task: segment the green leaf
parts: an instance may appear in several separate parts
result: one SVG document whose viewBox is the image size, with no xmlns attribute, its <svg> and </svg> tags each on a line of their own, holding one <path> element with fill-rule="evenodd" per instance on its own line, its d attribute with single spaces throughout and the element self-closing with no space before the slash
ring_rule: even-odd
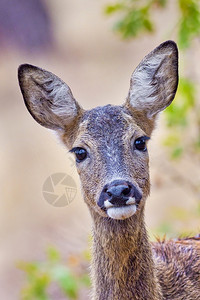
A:
<svg viewBox="0 0 200 300">
<path fill-rule="evenodd" d="M 124 39 L 126 39 L 132 37 L 136 37 L 140 32 L 145 31 L 152 32 L 153 30 L 153 24 L 150 19 L 148 7 L 143 7 L 143 8 L 130 10 L 121 20 L 117 22 L 115 26 L 115 30 L 119 32 Z"/>
<path fill-rule="evenodd" d="M 116 12 L 117 12 L 121 11 L 125 9 L 125 6 L 121 3 L 117 3 L 112 5 L 107 5 L 104 10 L 105 14 L 110 15 Z"/>
<path fill-rule="evenodd" d="M 179 146 L 174 149 L 173 150 L 171 155 L 172 159 L 176 159 L 180 157 L 181 156 L 183 152 L 183 148 L 180 146 Z"/>
<path fill-rule="evenodd" d="M 179 4 L 181 15 L 179 28 L 178 37 L 178 41 L 180 48 L 185 49 L 189 47 L 191 43 L 192 39 L 200 34 L 200 12 L 199 1 L 197 0 L 179 0 Z"/>
<path fill-rule="evenodd" d="M 52 271 L 52 275 L 55 281 L 57 281 L 60 286 L 66 295 L 72 299 L 77 299 L 78 295 L 78 288 L 77 279 L 73 276 L 69 270 L 69 269 L 62 265 L 57 265 Z"/>
<path fill-rule="evenodd" d="M 89 287 L 91 286 L 90 276 L 89 278 L 88 274 L 84 274 L 81 278 L 81 282 L 84 286 Z"/>
<path fill-rule="evenodd" d="M 43 300 L 48 300 L 47 291 L 47 289 L 51 281 L 49 274 L 45 271 L 39 269 L 41 268 L 37 268 L 37 270 L 34 270 L 34 273 L 30 272 L 29 266 L 30 266 L 29 262 L 27 265 L 28 269 L 27 268 L 28 274 L 28 281 L 27 285 L 21 290 L 22 300 L 36 300 L 34 299 Z"/>
<path fill-rule="evenodd" d="M 17 267 L 25 272 L 30 276 L 31 274 L 31 276 L 35 276 L 35 275 L 38 271 L 38 263 L 33 263 L 35 262 L 29 263 L 23 262 L 19 262 L 17 265 Z"/>
<path fill-rule="evenodd" d="M 167 125 L 174 128 L 177 127 L 185 127 L 188 123 L 189 113 L 195 106 L 196 101 L 195 100 L 195 93 L 196 91 L 194 83 L 192 83 L 189 79 L 185 78 L 181 78 L 180 77 L 178 90 L 175 98 L 171 105 L 165 110 Z"/>
<path fill-rule="evenodd" d="M 55 247 L 51 246 L 49 247 L 48 247 L 46 252 L 47 256 L 47 259 L 51 262 L 53 263 L 61 261 L 60 260 L 60 254 Z"/>
<path fill-rule="evenodd" d="M 173 134 L 168 135 L 168 136 L 164 141 L 164 145 L 168 147 L 177 147 L 177 146 L 180 142 L 180 138 L 178 134 L 173 133 Z"/>
<path fill-rule="evenodd" d="M 199 153 L 200 149 L 200 128 L 199 130 L 199 136 L 198 136 L 194 146 L 195 146 L 196 151 L 198 151 Z"/>
</svg>

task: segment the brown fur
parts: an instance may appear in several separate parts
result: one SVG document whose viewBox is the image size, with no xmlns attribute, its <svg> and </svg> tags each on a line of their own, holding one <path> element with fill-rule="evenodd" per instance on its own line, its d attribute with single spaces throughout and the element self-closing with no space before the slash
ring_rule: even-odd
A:
<svg viewBox="0 0 200 300">
<path fill-rule="evenodd" d="M 98 107 L 89 111 L 84 111 L 74 99 L 68 86 L 56 76 L 51 73 L 30 65 L 22 65 L 19 70 L 19 81 L 26 105 L 34 118 L 44 126 L 56 130 L 62 140 L 68 148 L 80 147 L 87 150 L 87 158 L 81 162 L 77 163 L 77 168 L 81 181 L 84 199 L 90 211 L 93 222 L 93 250 L 92 271 L 93 291 L 92 300 L 163 300 L 200 299 L 200 243 L 199 238 L 172 241 L 159 241 L 153 244 L 149 242 L 144 220 L 144 211 L 145 203 L 150 191 L 149 170 L 149 160 L 147 151 L 139 151 L 134 147 L 136 139 L 145 136 L 150 136 L 154 127 L 157 113 L 170 104 L 174 97 L 177 88 L 178 78 L 178 54 L 176 45 L 169 41 L 162 44 L 144 58 L 132 75 L 129 95 L 124 105 Z M 135 211 L 130 217 L 122 214 L 119 219 L 109 217 L 106 210 L 98 205 L 98 200 L 105 185 L 119 179 L 132 183 L 141 194 L 142 198 Z"/>
<path fill-rule="evenodd" d="M 162 289 L 163 299 L 186 300 L 195 300 L 200 299 L 200 239 L 198 238 L 183 239 L 158 242 L 153 244 L 153 255 L 156 266 L 157 273 L 157 277 L 159 280 L 160 285 Z"/>
</svg>

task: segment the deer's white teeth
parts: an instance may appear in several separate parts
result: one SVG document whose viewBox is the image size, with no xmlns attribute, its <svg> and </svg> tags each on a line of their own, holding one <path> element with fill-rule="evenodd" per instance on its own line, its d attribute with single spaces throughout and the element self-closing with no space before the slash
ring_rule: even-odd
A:
<svg viewBox="0 0 200 300">
<path fill-rule="evenodd" d="M 104 201 L 104 207 L 107 209 L 114 206 L 109 200 L 105 200 L 107 201 Z"/>
<path fill-rule="evenodd" d="M 127 200 L 126 205 L 135 204 L 136 202 L 136 201 L 134 197 L 130 197 L 128 201 Z"/>
<path fill-rule="evenodd" d="M 104 203 L 104 207 L 107 209 L 113 207 L 115 207 L 115 205 L 114 205 L 108 200 L 107 199 Z M 123 206 L 135 204 L 136 202 L 134 197 L 130 197 L 127 201 L 125 205 Z"/>
<path fill-rule="evenodd" d="M 121 220 L 131 217 L 136 212 L 137 208 L 135 204 L 128 204 L 130 205 L 119 207 L 111 207 L 107 209 L 107 214 L 110 218 L 114 219 Z"/>
</svg>

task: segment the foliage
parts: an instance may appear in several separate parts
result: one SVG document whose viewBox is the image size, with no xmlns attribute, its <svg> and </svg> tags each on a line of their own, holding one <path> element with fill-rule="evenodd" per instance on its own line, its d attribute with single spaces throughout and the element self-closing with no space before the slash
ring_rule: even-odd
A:
<svg viewBox="0 0 200 300">
<path fill-rule="evenodd" d="M 108 4 L 105 8 L 105 13 L 108 15 L 115 14 L 119 14 L 119 19 L 115 22 L 114 29 L 124 38 L 130 38 L 138 36 L 142 32 L 151 32 L 155 29 L 152 12 L 156 9 L 165 9 L 169 0 L 119 0 L 112 4 Z M 177 5 L 179 10 L 179 19 L 177 24 L 178 30 L 178 40 L 179 46 L 183 49 L 189 47 L 193 37 L 194 37 L 200 34 L 200 5 L 198 0 L 176 0 Z"/>
<path fill-rule="evenodd" d="M 180 77 L 179 86 L 175 100 L 165 112 L 166 122 L 170 132 L 164 144 L 170 148 L 172 158 L 178 158 L 182 155 L 184 151 L 188 152 L 187 145 L 183 144 L 185 131 L 190 131 L 194 126 L 196 129 L 196 134 L 195 139 L 190 141 L 189 146 L 191 152 L 191 146 L 192 144 L 194 154 L 200 156 L 200 116 L 198 103 L 195 83 L 188 78 L 183 76 Z M 142 33 L 149 33 L 155 31 L 155 23 L 153 19 L 153 11 L 160 9 L 165 10 L 170 0 L 117 0 L 116 2 L 107 5 L 104 12 L 108 15 L 117 15 L 118 17 L 113 29 L 118 32 L 122 38 L 127 39 L 138 37 Z M 170 29 L 177 28 L 177 41 L 179 48 L 183 51 L 191 47 L 193 39 L 200 35 L 200 0 L 177 0 L 173 2 L 179 14 L 177 24 L 169 23 Z"/>
<path fill-rule="evenodd" d="M 172 158 L 178 158 L 183 152 L 183 148 L 182 141 L 184 140 L 184 136 L 188 127 L 190 123 L 190 114 L 191 110 L 195 107 L 195 98 L 196 92 L 194 83 L 190 80 L 182 77 L 179 81 L 179 85 L 176 97 L 176 99 L 173 104 L 168 107 L 165 112 L 166 116 L 167 126 L 172 129 L 171 132 L 165 140 L 164 144 L 172 149 L 171 154 Z M 195 143 L 193 146 L 195 147 Z"/>
<path fill-rule="evenodd" d="M 55 285 L 58 293 L 60 293 L 66 297 L 66 299 L 78 299 L 79 290 L 82 286 L 89 287 L 90 285 L 90 281 L 88 276 L 85 271 L 77 272 L 76 273 L 74 265 L 78 266 L 77 262 L 78 262 L 76 257 L 71 257 L 68 265 L 61 260 L 61 256 L 59 252 L 53 247 L 48 247 L 46 255 L 46 260 L 41 262 L 38 261 L 34 262 L 21 262 L 17 265 L 21 270 L 25 272 L 26 276 L 26 283 L 21 292 L 21 300 L 50 300 L 51 295 L 49 291 L 53 285 Z M 84 255 L 84 259 L 82 256 L 82 261 L 86 261 L 88 259 L 88 255 Z"/>
<path fill-rule="evenodd" d="M 200 33 L 200 12 L 199 1 L 197 0 L 179 0 L 179 5 L 181 16 L 180 15 L 179 30 L 178 36 L 179 46 L 182 48 L 188 48 L 190 45 L 193 37 L 198 36 Z"/>
<path fill-rule="evenodd" d="M 121 2 L 114 5 L 107 6 L 106 11 L 107 14 L 112 14 L 116 12 L 123 12 L 123 18 L 120 19 L 115 25 L 115 30 L 121 33 L 122 37 L 125 38 L 136 37 L 141 30 L 152 32 L 153 30 L 153 24 L 150 18 L 149 11 L 149 5 L 145 5 L 141 7 L 134 7 L 134 10 L 129 0 L 126 5 Z"/>
<path fill-rule="evenodd" d="M 114 28 L 117 32 L 119 32 L 122 37 L 126 39 L 127 38 L 136 37 L 141 32 L 152 32 L 154 28 L 153 22 L 150 13 L 153 6 L 161 7 L 165 7 L 167 1 L 163 0 L 144 1 L 130 0 L 120 0 L 113 4 L 107 5 L 105 9 L 105 13 L 109 15 L 117 13 L 121 16 L 119 20 L 115 23 Z"/>
</svg>

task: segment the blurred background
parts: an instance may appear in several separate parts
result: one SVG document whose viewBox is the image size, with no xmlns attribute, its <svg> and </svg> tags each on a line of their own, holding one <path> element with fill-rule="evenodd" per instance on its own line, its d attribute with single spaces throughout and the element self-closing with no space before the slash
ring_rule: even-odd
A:
<svg viewBox="0 0 200 300">
<path fill-rule="evenodd" d="M 60 299 L 88 299 L 89 282 L 88 273 L 91 239 L 90 235 L 91 223 L 89 214 L 81 196 L 79 181 L 72 157 L 51 132 L 40 126 L 34 121 L 26 109 L 18 86 L 17 69 L 20 64 L 27 63 L 39 66 L 53 72 L 64 80 L 71 88 L 75 97 L 85 109 L 106 104 L 121 104 L 127 96 L 131 73 L 143 57 L 162 42 L 170 38 L 177 42 L 180 50 L 180 83 L 175 102 L 161 115 L 156 129 L 149 144 L 151 181 L 151 195 L 148 199 L 146 209 L 146 222 L 151 240 L 158 236 L 175 237 L 179 236 L 196 235 L 200 229 L 200 109 L 199 89 L 200 79 L 200 9 L 198 0 L 142 0 L 101 1 L 87 0 L 83 1 L 23 0 L 0 0 L 0 89 L 1 93 L 0 128 L 0 163 L 1 167 L 0 178 L 0 240 L 1 244 L 0 259 L 0 298 L 8 300 L 21 299 Z M 43 196 L 43 184 L 48 177 L 56 173 L 62 173 L 72 176 L 77 190 L 75 197 L 70 204 L 59 207 L 49 204 Z"/>
</svg>

